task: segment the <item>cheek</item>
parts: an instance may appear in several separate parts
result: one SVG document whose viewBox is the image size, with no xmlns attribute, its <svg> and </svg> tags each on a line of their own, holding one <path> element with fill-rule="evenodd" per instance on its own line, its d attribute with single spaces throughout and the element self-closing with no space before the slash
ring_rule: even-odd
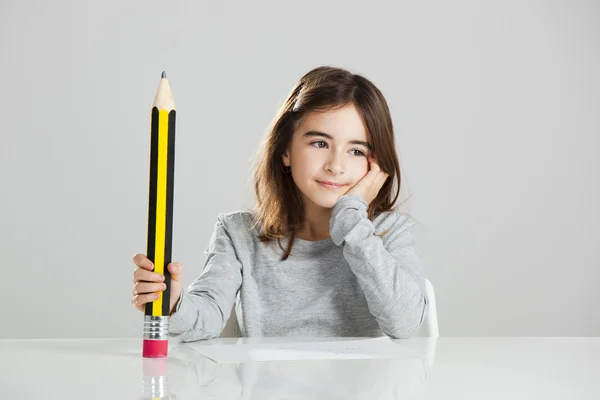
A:
<svg viewBox="0 0 600 400">
<path fill-rule="evenodd" d="M 352 177 L 353 177 L 355 181 L 357 181 L 363 178 L 369 171 L 368 166 L 368 162 L 361 160 L 362 161 L 356 163 L 353 168 L 352 171 Z"/>
<path fill-rule="evenodd" d="M 324 161 L 320 153 L 318 152 L 307 150 L 296 153 L 295 164 L 297 164 L 297 168 L 307 172 L 318 170 Z"/>
<path fill-rule="evenodd" d="M 296 180 L 304 181 L 311 178 L 316 175 L 318 167 L 318 163 L 313 159 L 308 158 L 303 155 L 303 156 L 295 158 L 293 166 L 293 175 Z"/>
</svg>

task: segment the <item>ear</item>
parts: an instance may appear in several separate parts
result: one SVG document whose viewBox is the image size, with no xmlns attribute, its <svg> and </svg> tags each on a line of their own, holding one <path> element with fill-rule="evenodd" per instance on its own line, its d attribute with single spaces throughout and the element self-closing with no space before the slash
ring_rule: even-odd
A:
<svg viewBox="0 0 600 400">
<path fill-rule="evenodd" d="M 284 165 L 284 166 L 289 167 L 291 165 L 289 157 L 289 153 L 287 149 L 282 156 L 282 161 Z"/>
</svg>

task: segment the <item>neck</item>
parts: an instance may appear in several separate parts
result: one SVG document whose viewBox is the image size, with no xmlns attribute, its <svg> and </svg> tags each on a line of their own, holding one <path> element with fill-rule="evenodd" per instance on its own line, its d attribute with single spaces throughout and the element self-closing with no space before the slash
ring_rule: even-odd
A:
<svg viewBox="0 0 600 400">
<path fill-rule="evenodd" d="M 318 241 L 330 238 L 329 225 L 332 210 L 327 208 L 319 207 L 314 205 L 311 207 L 305 206 L 304 216 L 305 214 L 304 224 L 302 228 L 296 232 L 296 237 L 297 237 L 303 240 L 314 241 Z"/>
</svg>

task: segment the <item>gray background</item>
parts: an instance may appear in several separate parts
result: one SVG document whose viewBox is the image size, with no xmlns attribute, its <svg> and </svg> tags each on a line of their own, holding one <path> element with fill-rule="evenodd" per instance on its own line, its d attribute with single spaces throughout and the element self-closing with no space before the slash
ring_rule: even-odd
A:
<svg viewBox="0 0 600 400">
<path fill-rule="evenodd" d="M 0 222 L 2 338 L 65 337 L 141 337 L 142 314 L 130 306 L 134 252 L 145 252 L 147 228 L 150 107 L 162 69 L 166 70 L 178 106 L 174 219 L 174 260 L 183 263 L 185 287 L 202 271 L 205 250 L 218 214 L 253 206 L 250 160 L 270 121 L 296 80 L 317 65 L 337 65 L 370 78 L 385 94 L 393 114 L 403 175 L 403 208 L 419 221 L 417 244 L 427 275 L 435 287 L 442 336 L 561 336 L 600 335 L 599 292 L 600 163 L 596 155 L 600 148 L 600 50 L 599 5 L 591 1 L 507 1 L 349 2 L 345 1 L 245 2 L 223 5 L 213 2 L 113 1 L 3 1 L 0 6 L 0 133 Z"/>
</svg>

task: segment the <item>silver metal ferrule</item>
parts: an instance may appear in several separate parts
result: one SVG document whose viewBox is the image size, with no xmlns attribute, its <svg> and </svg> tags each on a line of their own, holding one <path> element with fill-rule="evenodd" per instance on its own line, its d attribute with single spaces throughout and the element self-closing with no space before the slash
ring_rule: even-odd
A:
<svg viewBox="0 0 600 400">
<path fill-rule="evenodd" d="M 145 315 L 144 318 L 143 339 L 164 340 L 168 340 L 168 336 L 169 316 L 153 316 Z"/>
<path fill-rule="evenodd" d="M 144 398 L 164 398 L 169 394 L 168 389 L 168 380 L 166 376 L 144 376 L 143 383 L 143 394 Z"/>
</svg>

